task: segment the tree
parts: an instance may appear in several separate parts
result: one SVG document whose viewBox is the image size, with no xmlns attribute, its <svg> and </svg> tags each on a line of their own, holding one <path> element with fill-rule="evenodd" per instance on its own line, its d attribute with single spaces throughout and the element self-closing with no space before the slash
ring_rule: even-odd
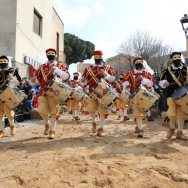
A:
<svg viewBox="0 0 188 188">
<path fill-rule="evenodd" d="M 122 43 L 119 48 L 118 53 L 123 53 L 132 57 L 141 57 L 147 61 L 147 62 L 153 70 L 158 71 L 165 68 L 165 63 L 168 59 L 169 54 L 172 52 L 172 48 L 170 46 L 166 45 L 163 44 L 162 40 L 151 36 L 148 32 L 143 32 L 138 30 L 132 35 L 130 35 L 126 41 L 122 42 Z"/>
<path fill-rule="evenodd" d="M 66 63 L 68 66 L 73 63 L 82 62 L 87 59 L 91 59 L 91 58 L 93 54 L 94 48 L 95 50 L 95 45 L 92 43 L 88 41 L 85 41 L 74 35 L 69 33 L 65 33 L 64 36 L 64 51 L 66 55 Z"/>
</svg>

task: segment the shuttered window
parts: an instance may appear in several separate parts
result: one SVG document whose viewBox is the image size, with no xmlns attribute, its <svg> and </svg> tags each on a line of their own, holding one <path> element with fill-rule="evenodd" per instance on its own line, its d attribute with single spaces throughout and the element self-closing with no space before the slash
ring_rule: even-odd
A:
<svg viewBox="0 0 188 188">
<path fill-rule="evenodd" d="M 35 8 L 34 10 L 33 21 L 33 30 L 37 35 L 42 36 L 42 17 Z"/>
</svg>

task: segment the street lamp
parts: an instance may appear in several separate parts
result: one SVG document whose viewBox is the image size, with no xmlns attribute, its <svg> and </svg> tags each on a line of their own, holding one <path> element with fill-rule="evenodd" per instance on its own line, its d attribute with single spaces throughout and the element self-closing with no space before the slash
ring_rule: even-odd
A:
<svg viewBox="0 0 188 188">
<path fill-rule="evenodd" d="M 185 33 L 185 36 L 188 37 L 188 18 L 187 14 L 184 14 L 184 18 L 183 16 L 180 21 L 182 25 L 182 27 Z"/>
<path fill-rule="evenodd" d="M 184 15 L 181 19 L 180 21 L 182 25 L 182 27 L 186 37 L 186 50 L 188 55 L 188 18 L 187 14 L 184 14 Z"/>
</svg>

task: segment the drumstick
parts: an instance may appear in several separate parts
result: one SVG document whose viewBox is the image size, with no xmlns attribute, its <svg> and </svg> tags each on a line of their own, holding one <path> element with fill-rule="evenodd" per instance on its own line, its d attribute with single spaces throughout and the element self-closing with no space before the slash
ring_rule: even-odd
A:
<svg viewBox="0 0 188 188">
<path fill-rule="evenodd" d="M 174 84 L 178 84 L 175 82 L 171 83 L 168 83 L 170 84 L 166 87 L 168 87 Z"/>
</svg>

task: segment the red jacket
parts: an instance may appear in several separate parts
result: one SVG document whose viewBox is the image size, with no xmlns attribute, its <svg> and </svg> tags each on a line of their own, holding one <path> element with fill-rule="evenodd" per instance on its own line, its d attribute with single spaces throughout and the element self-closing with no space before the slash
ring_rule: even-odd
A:
<svg viewBox="0 0 188 188">
<path fill-rule="evenodd" d="M 82 77 L 86 79 L 88 83 L 89 87 L 89 92 L 92 92 L 93 85 L 94 86 L 99 83 L 102 78 L 103 78 L 105 77 L 99 74 L 99 73 L 101 69 L 105 70 L 106 72 L 112 76 L 115 76 L 115 72 L 111 66 L 110 65 L 106 65 L 102 67 L 96 66 L 90 65 L 92 66 L 90 66 L 86 68 L 85 69 L 83 73 Z"/>
<path fill-rule="evenodd" d="M 46 64 L 42 64 L 38 69 L 36 73 L 36 77 L 39 81 L 40 83 L 40 87 L 39 96 L 44 95 L 44 89 L 54 77 L 54 76 L 53 72 L 55 67 L 57 67 L 63 71 L 67 72 L 68 73 L 67 69 L 65 68 L 63 64 L 56 63 L 58 64 L 56 65 L 51 65 L 47 63 Z"/>
<path fill-rule="evenodd" d="M 130 84 L 130 93 L 132 94 L 135 90 L 136 88 L 140 86 L 141 82 L 141 79 L 140 81 L 139 76 L 143 76 L 141 77 L 146 78 L 152 81 L 153 83 L 154 81 L 154 79 L 152 75 L 148 72 L 144 71 L 144 70 L 140 73 L 135 70 L 131 70 L 127 72 L 124 76 L 123 82 L 128 81 Z"/>
</svg>

